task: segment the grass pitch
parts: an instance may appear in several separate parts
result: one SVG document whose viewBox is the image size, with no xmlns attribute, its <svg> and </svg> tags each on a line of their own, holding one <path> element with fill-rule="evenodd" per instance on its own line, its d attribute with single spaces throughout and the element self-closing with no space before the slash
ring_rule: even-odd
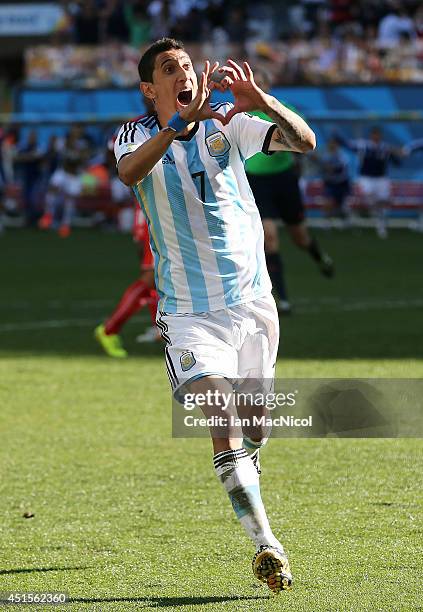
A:
<svg viewBox="0 0 423 612">
<path fill-rule="evenodd" d="M 92 337 L 93 327 L 110 311 L 125 286 L 138 275 L 135 254 L 129 237 L 80 231 L 66 241 L 29 231 L 10 231 L 0 237 L 1 258 L 0 383 L 1 413 L 0 474 L 0 591 L 67 591 L 72 601 L 59 609 L 74 611 L 128 611 L 154 608 L 203 611 L 361 611 L 422 610 L 422 444 L 420 440 L 273 440 L 263 453 L 262 493 L 274 531 L 286 545 L 295 579 L 294 591 L 273 598 L 251 575 L 252 545 L 242 531 L 213 472 L 209 440 L 172 440 L 169 391 L 160 345 L 145 348 L 135 344 L 134 337 L 149 321 L 145 313 L 126 326 L 123 339 L 132 357 L 119 363 L 102 356 Z M 296 314 L 281 321 L 282 338 L 278 371 L 279 377 L 421 377 L 423 372 L 421 254 L 422 236 L 397 230 L 383 243 L 367 232 L 317 234 L 337 263 L 337 276 L 332 282 L 320 277 L 309 260 L 282 238 L 288 283 Z M 30 605 L 6 609 L 48 610 Z"/>
</svg>

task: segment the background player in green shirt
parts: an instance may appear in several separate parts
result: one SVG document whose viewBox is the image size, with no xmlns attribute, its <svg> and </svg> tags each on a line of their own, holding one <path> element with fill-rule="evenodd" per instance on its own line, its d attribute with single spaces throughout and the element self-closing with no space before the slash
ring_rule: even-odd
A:
<svg viewBox="0 0 423 612">
<path fill-rule="evenodd" d="M 267 267 L 271 278 L 274 289 L 278 296 L 278 308 L 281 313 L 289 313 L 291 309 L 288 299 L 285 285 L 282 260 L 279 249 L 279 241 L 277 221 L 282 220 L 285 224 L 293 242 L 301 249 L 306 251 L 318 265 L 322 274 L 327 277 L 332 277 L 334 273 L 334 268 L 332 260 L 327 253 L 322 252 L 317 240 L 310 235 L 304 219 L 304 206 L 299 184 L 299 166 L 292 152 L 281 151 L 268 156 L 258 153 L 246 161 L 247 176 L 263 221 Z M 267 92 L 270 88 L 270 79 L 263 71 L 257 70 L 255 74 L 255 79 L 260 88 Z M 270 121 L 270 118 L 260 111 L 253 114 Z M 291 110 L 296 110 L 288 105 Z"/>
</svg>

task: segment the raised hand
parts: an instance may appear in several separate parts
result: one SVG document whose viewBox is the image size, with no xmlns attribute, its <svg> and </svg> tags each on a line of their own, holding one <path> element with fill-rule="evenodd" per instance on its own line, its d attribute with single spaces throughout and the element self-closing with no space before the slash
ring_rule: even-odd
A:
<svg viewBox="0 0 423 612">
<path fill-rule="evenodd" d="M 197 94 L 191 102 L 179 113 L 182 119 L 189 122 L 199 121 L 210 118 L 216 119 L 223 123 L 225 122 L 225 117 L 219 113 L 212 110 L 209 103 L 211 92 L 209 85 L 211 73 L 217 69 L 219 63 L 215 62 L 211 68 L 210 61 L 207 60 L 198 85 L 198 90 Z"/>
<path fill-rule="evenodd" d="M 258 87 L 254 80 L 253 72 L 247 62 L 243 62 L 243 68 L 233 61 L 229 59 L 226 65 L 220 68 L 218 73 L 226 75 L 218 82 L 211 81 L 210 89 L 216 89 L 220 91 L 224 91 L 229 88 L 235 99 L 234 107 L 226 114 L 224 123 L 227 124 L 236 113 L 258 110 L 266 106 L 268 95 Z"/>
<path fill-rule="evenodd" d="M 273 133 L 269 147 L 270 151 L 285 150 L 297 152 L 307 152 L 314 149 L 316 145 L 315 134 L 302 118 L 279 102 L 276 98 L 264 92 L 255 82 L 252 70 L 247 62 L 243 62 L 243 69 L 234 60 L 228 60 L 227 65 L 219 69 L 217 80 L 211 82 L 210 88 L 224 91 L 229 88 L 235 99 L 234 107 L 226 114 L 223 124 L 227 125 L 237 113 L 259 110 L 265 112 L 278 128 Z"/>
</svg>

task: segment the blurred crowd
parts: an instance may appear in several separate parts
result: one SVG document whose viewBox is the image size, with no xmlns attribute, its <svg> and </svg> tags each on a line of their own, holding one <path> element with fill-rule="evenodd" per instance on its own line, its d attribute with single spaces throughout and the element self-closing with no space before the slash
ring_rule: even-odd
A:
<svg viewBox="0 0 423 612">
<path fill-rule="evenodd" d="M 104 130 L 103 142 L 98 142 L 98 129 L 93 132 L 78 124 L 73 124 L 63 133 L 59 135 L 54 133 L 46 141 L 42 141 L 36 129 L 26 129 L 24 134 L 13 127 L 0 130 L 0 227 L 2 215 L 22 217 L 27 226 L 39 226 L 47 207 L 51 208 L 49 225 L 53 224 L 56 205 L 68 208 L 67 214 L 73 214 L 77 198 L 84 196 L 93 196 L 101 194 L 108 200 L 126 204 L 128 199 L 128 190 L 117 178 L 115 160 L 113 150 L 113 130 Z"/>
<path fill-rule="evenodd" d="M 63 18 L 49 45 L 29 48 L 25 54 L 28 84 L 65 85 L 85 87 L 132 86 L 138 83 L 137 65 L 141 49 L 158 37 L 169 35 L 185 40 L 195 66 L 200 70 L 205 56 L 224 62 L 229 57 L 250 60 L 255 67 L 262 68 L 270 75 L 273 85 L 339 83 L 370 83 L 388 81 L 423 82 L 423 3 L 415 0 L 264 0 L 260 2 L 244 0 L 62 0 Z M 39 132 L 27 128 L 19 133 L 14 128 L 0 129 L 0 209 L 11 214 L 18 208 L 23 211 L 27 225 L 37 225 L 45 212 L 45 196 L 58 189 L 63 180 L 72 185 L 73 195 L 93 194 L 99 186 L 106 186 L 115 202 L 127 198 L 116 178 L 114 155 L 107 147 L 107 137 L 98 143 L 98 132 L 74 124 L 68 130 L 56 133 L 41 142 Z"/>
<path fill-rule="evenodd" d="M 54 229 L 63 239 L 69 235 L 75 218 L 89 225 L 101 225 L 126 231 L 132 228 L 133 199 L 130 190 L 118 179 L 114 154 L 115 126 L 82 125 L 75 123 L 65 128 L 50 129 L 49 133 L 42 133 L 32 128 L 0 128 L 0 233 L 5 225 L 25 225 L 43 230 Z M 387 203 L 392 196 L 389 178 L 391 164 L 402 165 L 414 152 L 423 150 L 423 139 L 415 139 L 400 147 L 384 140 L 382 129 L 374 127 L 359 139 L 351 139 L 336 131 L 332 131 L 325 145 L 303 160 L 297 159 L 293 167 L 296 180 L 300 180 L 304 197 L 310 204 L 319 206 L 327 219 L 349 220 L 351 215 L 351 204 L 366 209 L 369 188 L 383 190 L 383 201 Z M 405 182 L 403 192 L 397 188 L 396 204 L 417 200 L 420 207 L 422 195 L 421 182 L 416 189 Z M 351 154 L 357 156 L 357 164 L 352 164 Z M 385 223 L 384 212 L 380 221 Z"/>
<path fill-rule="evenodd" d="M 229 55 L 241 58 L 249 57 L 253 63 L 265 63 L 273 74 L 275 84 L 341 82 L 423 81 L 423 3 L 416 0 L 302 0 L 293 1 L 265 0 L 259 2 L 247 0 L 85 0 L 63 1 L 65 16 L 49 47 L 28 49 L 26 61 L 28 81 L 33 83 L 66 82 L 73 84 L 93 86 L 108 84 L 131 85 L 137 82 L 136 65 L 140 50 L 152 40 L 169 35 L 181 39 L 189 45 L 194 58 L 199 62 L 206 54 L 224 60 Z"/>
</svg>

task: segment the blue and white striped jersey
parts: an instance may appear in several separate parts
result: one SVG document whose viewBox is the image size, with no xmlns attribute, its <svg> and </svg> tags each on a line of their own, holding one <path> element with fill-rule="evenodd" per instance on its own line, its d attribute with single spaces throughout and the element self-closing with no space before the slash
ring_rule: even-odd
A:
<svg viewBox="0 0 423 612">
<path fill-rule="evenodd" d="M 156 286 L 160 297 L 159 310 L 168 313 L 208 312 L 248 302 L 270 293 L 271 285 L 265 262 L 262 223 L 244 169 L 244 160 L 260 151 L 266 152 L 275 126 L 261 119 L 242 113 L 234 116 L 226 127 L 212 119 L 198 122 L 187 137 L 175 139 L 163 157 L 146 177 L 132 188 L 146 216 L 155 264 Z M 122 125 L 115 142 L 115 153 L 117 162 L 157 133 L 161 128 L 155 114 Z M 228 103 L 212 104 L 214 110 L 226 115 L 232 106 Z"/>
</svg>

